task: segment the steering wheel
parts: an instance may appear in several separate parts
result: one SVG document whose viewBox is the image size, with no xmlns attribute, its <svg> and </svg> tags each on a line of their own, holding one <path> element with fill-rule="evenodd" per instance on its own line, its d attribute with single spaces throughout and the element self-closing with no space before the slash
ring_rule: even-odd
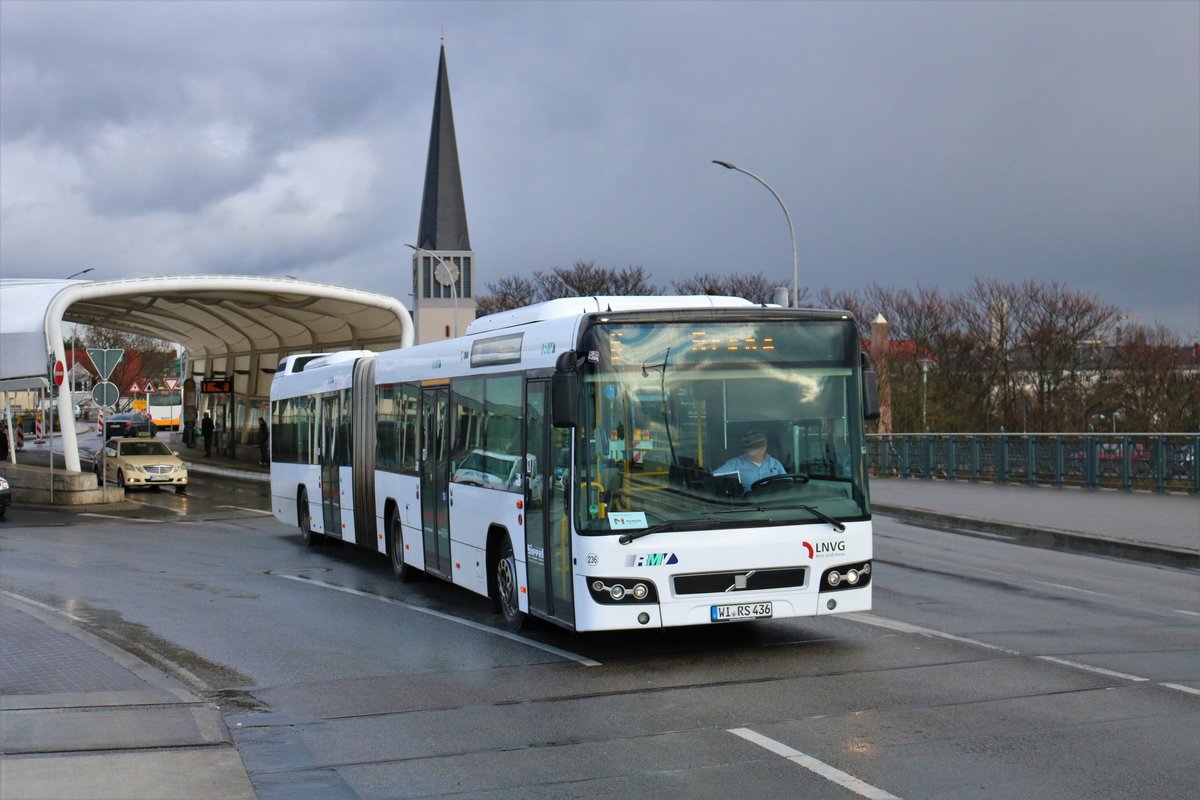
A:
<svg viewBox="0 0 1200 800">
<path fill-rule="evenodd" d="M 767 476 L 754 482 L 750 488 L 751 492 L 772 486 L 787 483 L 805 484 L 809 482 L 809 476 L 804 474 L 794 473 L 787 473 L 783 474 Z"/>
</svg>

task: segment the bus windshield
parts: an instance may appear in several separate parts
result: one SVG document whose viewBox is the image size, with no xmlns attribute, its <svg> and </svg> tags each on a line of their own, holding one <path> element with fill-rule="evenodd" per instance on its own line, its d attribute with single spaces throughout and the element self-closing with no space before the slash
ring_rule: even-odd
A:
<svg viewBox="0 0 1200 800">
<path fill-rule="evenodd" d="M 575 443 L 576 523 L 581 533 L 813 524 L 866 519 L 869 513 L 865 465 L 858 342 L 853 320 L 782 317 L 773 320 L 686 322 L 602 322 L 585 330 L 581 426 Z"/>
<path fill-rule="evenodd" d="M 181 405 L 182 401 L 182 390 L 171 391 L 167 390 L 162 390 L 148 395 L 148 405 L 152 408 L 162 408 L 174 406 L 177 407 Z"/>
</svg>

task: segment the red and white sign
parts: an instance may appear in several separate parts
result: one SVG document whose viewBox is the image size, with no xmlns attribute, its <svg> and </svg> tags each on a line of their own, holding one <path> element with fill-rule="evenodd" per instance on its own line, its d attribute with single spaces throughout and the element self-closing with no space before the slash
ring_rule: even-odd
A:
<svg viewBox="0 0 1200 800">
<path fill-rule="evenodd" d="M 142 390 L 144 394 L 149 395 L 149 394 L 158 393 L 152 380 L 147 380 Z"/>
<path fill-rule="evenodd" d="M 55 386 L 61 386 L 63 382 L 65 374 L 65 368 L 62 361 L 56 361 L 53 370 L 53 379 Z"/>
<path fill-rule="evenodd" d="M 130 393 L 138 393 L 142 392 L 142 388 L 136 378 L 131 384 L 129 388 Z"/>
<path fill-rule="evenodd" d="M 176 378 L 165 378 L 164 381 L 167 390 L 172 391 L 176 390 L 179 386 L 180 381 Z"/>
</svg>

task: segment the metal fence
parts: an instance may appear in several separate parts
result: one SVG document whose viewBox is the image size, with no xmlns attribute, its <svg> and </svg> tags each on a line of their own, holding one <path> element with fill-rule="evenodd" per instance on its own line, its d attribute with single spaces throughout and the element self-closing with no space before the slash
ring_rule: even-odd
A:
<svg viewBox="0 0 1200 800">
<path fill-rule="evenodd" d="M 1200 494 L 1200 434 L 947 434 L 931 433 L 927 434 L 877 434 L 868 436 L 868 462 L 873 475 L 1040 485 L 1097 487 Z"/>
</svg>

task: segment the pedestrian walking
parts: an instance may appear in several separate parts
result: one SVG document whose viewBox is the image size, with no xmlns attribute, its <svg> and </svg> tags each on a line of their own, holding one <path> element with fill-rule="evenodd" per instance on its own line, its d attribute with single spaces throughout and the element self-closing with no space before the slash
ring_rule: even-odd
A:
<svg viewBox="0 0 1200 800">
<path fill-rule="evenodd" d="M 260 465 L 265 465 L 269 464 L 269 430 L 265 419 L 260 417 L 260 422 L 258 432 L 258 442 L 260 454 Z"/>
<path fill-rule="evenodd" d="M 201 426 L 201 432 L 203 437 L 205 450 L 205 456 L 211 456 L 212 445 L 215 429 L 213 421 L 209 412 L 205 412 Z"/>
</svg>

